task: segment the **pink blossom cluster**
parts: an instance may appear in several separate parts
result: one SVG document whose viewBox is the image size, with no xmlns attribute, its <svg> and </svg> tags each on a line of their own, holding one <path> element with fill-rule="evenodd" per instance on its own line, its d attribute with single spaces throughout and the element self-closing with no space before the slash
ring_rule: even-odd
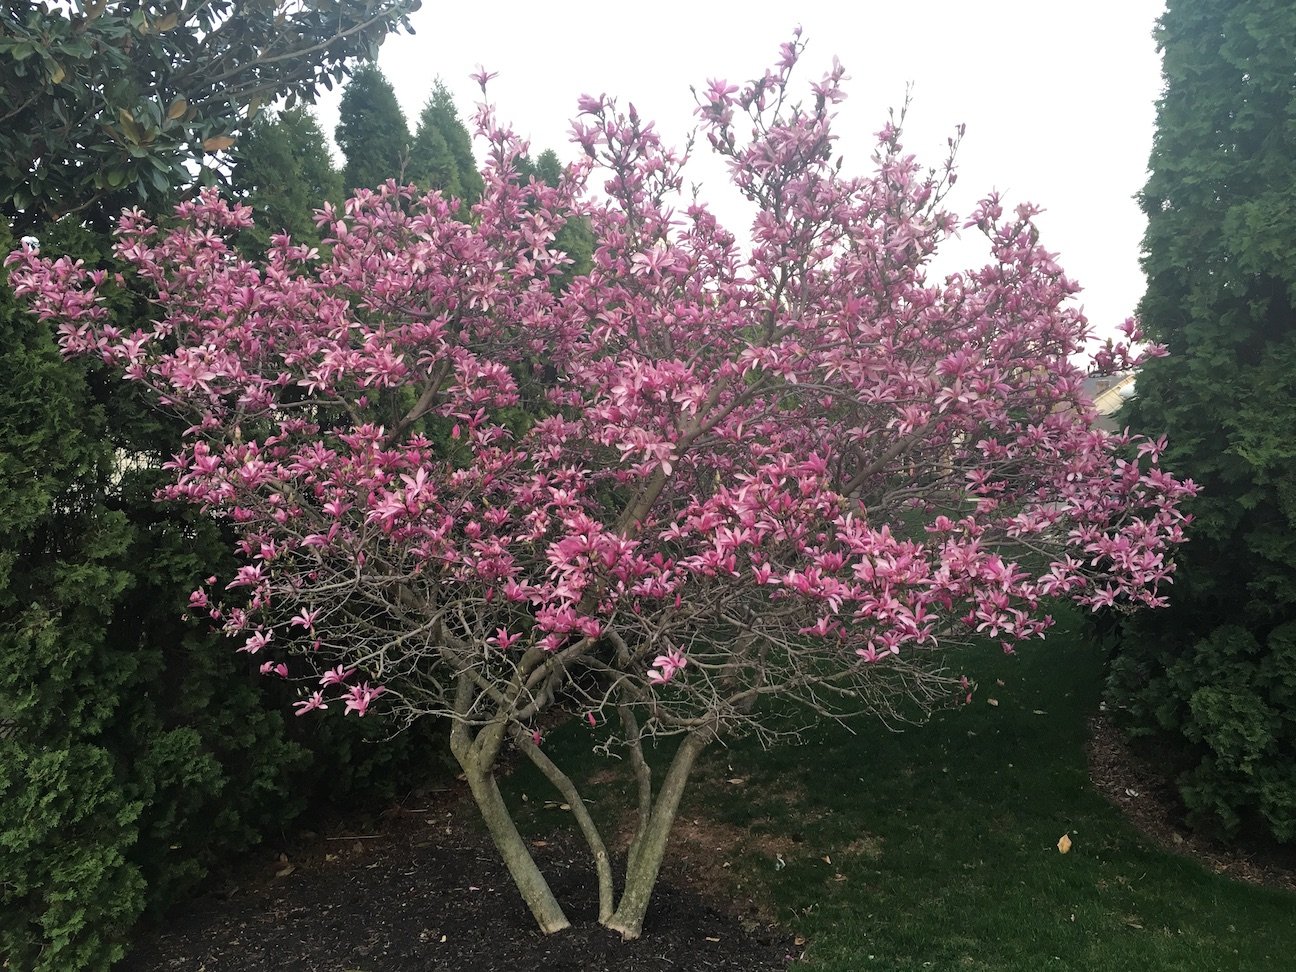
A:
<svg viewBox="0 0 1296 972">
<path fill-rule="evenodd" d="M 389 183 L 317 214 L 326 239 L 315 249 L 278 235 L 263 260 L 240 257 L 233 238 L 252 223 L 249 211 L 206 191 L 161 223 L 129 211 L 117 228 L 123 276 L 22 250 L 8 258 L 15 290 L 57 328 L 66 354 L 95 354 L 194 419 L 162 498 L 195 503 L 234 526 L 244 566 L 222 586 L 211 579 L 190 601 L 280 676 L 290 649 L 314 672 L 298 713 L 338 700 L 362 716 L 380 696 L 397 713 L 451 712 L 468 721 L 499 705 L 521 726 L 568 693 L 588 712 L 610 703 L 638 705 L 663 728 L 731 718 L 761 694 L 811 694 L 814 685 L 866 687 L 972 637 L 996 638 L 1008 649 L 1049 629 L 1049 599 L 1064 597 L 1094 608 L 1162 605 L 1186 519 L 1178 503 L 1195 488 L 1159 468 L 1160 443 L 1097 429 L 1075 359 L 1090 337 L 1072 282 L 1040 244 L 1030 205 L 1007 212 L 993 195 L 962 220 L 942 207 L 954 163 L 929 172 L 903 150 L 898 125 L 880 131 L 871 173 L 851 177 L 834 156 L 833 107 L 843 96 L 838 64 L 797 104 L 789 81 L 801 48 L 793 42 L 772 71 L 744 86 L 714 80 L 698 98 L 702 129 L 754 209 L 749 248 L 684 194 L 686 158 L 666 147 L 652 125 L 605 97 L 583 99 L 572 135 L 583 156 L 557 188 L 518 180 L 514 164 L 526 147 L 481 110 L 481 135 L 490 150 L 484 196 L 464 221 L 457 201 Z M 929 266 L 941 243 L 961 228 L 984 234 L 985 264 L 936 279 Z M 587 219 L 597 242 L 590 271 L 559 287 L 568 259 L 553 243 L 565 221 Z M 153 294 L 156 315 L 126 325 L 109 313 L 103 295 L 125 285 Z M 1130 368 L 1141 360 L 1130 342 L 1101 349 L 1098 368 Z"/>
</svg>

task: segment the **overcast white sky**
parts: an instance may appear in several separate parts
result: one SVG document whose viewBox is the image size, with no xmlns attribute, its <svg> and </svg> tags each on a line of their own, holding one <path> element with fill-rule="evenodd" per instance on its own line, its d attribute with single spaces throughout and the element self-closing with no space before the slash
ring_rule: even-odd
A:
<svg viewBox="0 0 1296 972">
<path fill-rule="evenodd" d="M 489 86 L 499 117 L 530 138 L 535 151 L 551 148 L 570 159 L 567 129 L 580 93 L 605 93 L 633 103 L 669 140 L 681 145 L 694 124 L 691 87 L 717 76 L 738 83 L 761 74 L 798 24 L 810 44 L 801 64 L 802 78 L 817 79 L 838 55 L 849 77 L 837 127 L 848 170 L 867 171 L 873 136 L 912 81 L 914 94 L 905 142 L 925 164 L 939 164 L 955 125 L 967 123 L 952 208 L 963 214 L 987 191 L 998 188 L 1011 203 L 1028 199 L 1047 208 L 1040 221 L 1044 242 L 1086 289 L 1081 298 L 1091 322 L 1104 333 L 1132 312 L 1144 288 L 1138 258 L 1144 222 L 1133 198 L 1145 182 L 1161 69 L 1151 34 L 1164 0 L 935 0 L 774 3 L 658 0 L 650 4 L 594 2 L 456 4 L 428 0 L 414 19 L 416 34 L 392 37 L 378 59 L 412 124 L 438 75 L 455 95 L 462 116 L 470 116 L 480 91 L 468 77 L 479 64 L 500 74 Z M 722 220 L 738 229 L 749 218 L 732 196 L 712 189 L 723 182 L 723 169 L 701 164 L 693 174 Z M 316 110 L 327 132 L 337 124 L 338 91 L 323 96 Z"/>
</svg>

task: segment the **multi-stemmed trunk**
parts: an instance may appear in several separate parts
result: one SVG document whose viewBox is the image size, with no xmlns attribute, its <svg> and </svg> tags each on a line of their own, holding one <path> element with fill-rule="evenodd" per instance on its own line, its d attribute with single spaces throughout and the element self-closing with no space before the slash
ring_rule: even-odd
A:
<svg viewBox="0 0 1296 972">
<path fill-rule="evenodd" d="M 696 759 L 711 739 L 710 732 L 694 732 L 683 738 L 654 798 L 651 787 L 651 775 L 636 738 L 631 744 L 631 759 L 639 789 L 639 821 L 627 855 L 625 879 L 619 901 L 616 896 L 610 859 L 604 841 L 574 784 L 523 731 L 512 734 L 516 747 L 529 757 L 566 800 L 592 853 L 599 890 L 599 923 L 630 940 L 639 937 L 677 812 Z M 479 730 L 474 738 L 462 725 L 452 731 L 452 750 L 465 774 L 471 791 L 490 834 L 523 899 L 544 933 L 558 932 L 571 925 L 513 821 L 495 780 L 495 766 L 504 736 L 503 727 L 492 725 Z"/>
</svg>

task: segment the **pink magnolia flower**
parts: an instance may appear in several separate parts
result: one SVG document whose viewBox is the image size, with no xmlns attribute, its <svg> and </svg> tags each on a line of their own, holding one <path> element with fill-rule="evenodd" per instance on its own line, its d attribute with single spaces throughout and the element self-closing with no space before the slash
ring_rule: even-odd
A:
<svg viewBox="0 0 1296 972">
<path fill-rule="evenodd" d="M 319 613 L 318 609 L 309 609 L 303 608 L 290 619 L 289 626 L 299 626 L 308 630 L 313 630 Z"/>
<path fill-rule="evenodd" d="M 885 653 L 879 651 L 874 643 L 870 642 L 866 647 L 856 649 L 856 654 L 869 664 L 875 663 L 885 656 Z"/>
<path fill-rule="evenodd" d="M 300 716 L 314 710 L 328 708 L 327 704 L 324 700 L 323 693 L 319 691 L 315 691 L 306 699 L 295 702 L 293 704 L 297 711 L 293 714 Z"/>
<path fill-rule="evenodd" d="M 519 633 L 511 633 L 503 628 L 497 628 L 494 634 L 487 638 L 487 644 L 500 650 L 505 651 L 518 642 L 523 636 Z"/>
<path fill-rule="evenodd" d="M 679 650 L 671 649 L 667 653 L 656 656 L 647 673 L 648 680 L 651 684 L 660 685 L 671 681 L 677 673 L 688 665 L 688 660 Z"/>
<path fill-rule="evenodd" d="M 386 691 L 384 686 L 371 686 L 366 682 L 351 686 L 344 698 L 345 704 L 345 713 L 355 712 L 357 716 L 364 717 L 371 703 Z"/>
<path fill-rule="evenodd" d="M 333 685 L 339 685 L 344 683 L 355 673 L 355 669 L 348 669 L 340 665 L 335 668 L 327 671 L 320 678 L 319 683 L 321 687 L 327 687 Z"/>
<path fill-rule="evenodd" d="M 263 649 L 273 638 L 273 631 L 269 629 L 255 631 L 246 641 L 239 650 L 249 653 L 254 654 Z"/>
</svg>

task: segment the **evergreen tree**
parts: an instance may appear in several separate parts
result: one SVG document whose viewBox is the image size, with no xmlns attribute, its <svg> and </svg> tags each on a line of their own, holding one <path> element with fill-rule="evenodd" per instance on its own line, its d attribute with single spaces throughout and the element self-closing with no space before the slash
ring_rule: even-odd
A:
<svg viewBox="0 0 1296 972">
<path fill-rule="evenodd" d="M 17 310 L 0 274 L 0 443 L 0 767 L 0 948 L 13 967 L 40 970 L 105 968 L 122 954 L 125 934 L 147 908 L 158 910 L 201 877 L 207 866 L 301 809 L 288 799 L 290 771 L 304 767 L 308 751 L 285 737 L 283 715 L 266 705 L 258 679 L 213 636 L 181 621 L 188 594 L 208 558 L 228 556 L 229 545 L 210 518 L 157 507 L 151 500 L 164 461 L 179 444 L 179 429 L 98 367 L 62 360 L 48 327 Z M 108 239 L 65 221 L 43 230 L 44 246 L 97 264 L 106 257 Z M 114 307 L 123 319 L 134 319 L 142 306 Z M 218 691 L 222 705 L 209 711 L 203 703 Z M 7 253 L 11 239 L 0 231 L 0 245 Z"/>
<path fill-rule="evenodd" d="M 358 188 L 374 188 L 389 179 L 405 180 L 410 144 L 407 122 L 398 104 L 391 84 L 375 65 L 369 64 L 357 70 L 347 85 L 340 103 L 340 117 L 335 132 L 336 140 L 344 156 L 343 187 L 348 194 Z"/>
<path fill-rule="evenodd" d="M 129 931 L 142 913 L 160 913 L 217 861 L 291 822 L 312 796 L 389 793 L 427 768 L 426 736 L 393 749 L 360 746 L 378 731 L 372 725 L 339 724 L 303 743 L 297 721 L 285 719 L 286 691 L 204 626 L 182 618 L 201 569 L 230 554 L 230 540 L 210 515 L 157 506 L 152 498 L 167 459 L 178 450 L 184 424 L 150 406 L 97 364 L 63 360 L 50 327 L 20 310 L 0 269 L 0 573 L 0 965 L 37 972 L 106 969 L 122 956 Z M 12 139 L 0 131 L 0 165 L 20 186 L 0 181 L 0 211 L 18 198 L 23 232 L 36 234 L 44 250 L 112 269 L 111 241 L 97 220 L 114 200 L 165 207 L 175 201 L 178 182 L 150 180 L 147 194 L 131 183 L 108 182 L 121 195 L 105 195 L 99 179 L 38 175 L 50 193 L 31 204 L 26 151 L 51 133 L 13 125 Z M 256 179 L 262 204 L 292 230 L 326 196 L 338 192 L 312 119 L 288 112 L 263 146 L 266 165 Z M 89 50 L 85 38 L 58 36 L 85 56 L 65 69 L 95 92 L 94 74 L 124 51 Z M 153 308 L 128 286 L 107 310 L 128 330 L 146 319 Z M 74 139 L 76 152 L 89 160 L 118 151 L 115 136 L 97 123 Z M 0 3 L 0 65 L 24 43 Z M 132 5 L 110 3 L 86 31 L 120 27 Z M 288 65 L 280 53 L 266 91 L 290 75 L 317 75 L 309 65 Z M 178 59 L 179 29 L 158 40 L 148 29 L 149 58 L 162 46 Z M 7 219 L 0 219 L 0 255 L 17 245 Z M 36 4 L 23 28 L 39 32 L 49 11 Z M 167 146 L 155 146 L 161 173 L 176 160 Z M 237 70 L 241 41 L 221 49 Z M 283 6 L 273 3 L 249 15 L 257 20 Z M 144 25 L 157 4 L 137 4 Z M 208 105 L 208 122 L 230 118 Z M 348 56 L 340 47 L 327 62 L 335 66 Z"/>
<path fill-rule="evenodd" d="M 567 221 L 555 236 L 554 248 L 563 251 L 572 262 L 554 280 L 555 289 L 565 289 L 574 277 L 588 272 L 591 268 L 594 248 L 594 234 L 587 220 L 580 218 Z M 546 149 L 534 161 L 528 156 L 521 156 L 515 163 L 516 174 L 520 182 L 527 183 L 532 179 L 555 188 L 562 176 L 562 165 L 556 153 L 551 149 Z"/>
<path fill-rule="evenodd" d="M 331 161 L 323 132 L 313 114 L 301 107 L 282 111 L 276 116 L 260 120 L 249 129 L 235 150 L 235 164 L 230 182 L 235 195 L 253 208 L 258 225 L 252 232 L 252 244 L 264 250 L 272 234 L 284 231 L 300 242 L 317 241 L 319 237 L 312 215 L 325 201 L 342 202 L 342 180 Z"/>
<path fill-rule="evenodd" d="M 1174 755 L 1181 793 L 1195 820 L 1231 831 L 1251 823 L 1282 841 L 1296 840 L 1296 437 L 1296 166 L 1296 74 L 1296 7 L 1285 0 L 1172 0 L 1158 27 L 1166 80 L 1143 205 L 1149 220 L 1143 260 L 1149 284 L 1139 312 L 1150 335 L 1169 346 L 1170 356 L 1146 366 L 1126 416 L 1135 429 L 1168 432 L 1167 466 L 1201 484 L 1191 539 L 1181 556 L 1170 610 L 1148 613 L 1125 626 L 1114 665 L 1109 699 L 1127 711 L 1134 732 L 1160 735 Z"/>
<path fill-rule="evenodd" d="M 339 720 L 309 733 L 288 718 L 288 690 L 197 619 L 185 619 L 190 594 L 207 570 L 231 557 L 232 542 L 215 519 L 196 510 L 154 503 L 167 460 L 179 450 L 184 423 L 158 410 L 98 363 L 62 359 L 50 327 L 17 307 L 4 270 L 0 273 L 0 501 L 0 948 L 11 968 L 47 972 L 106 969 L 123 954 L 128 933 L 141 915 L 157 916 L 192 888 L 213 864 L 292 823 L 310 799 L 385 798 L 434 772 L 443 745 L 429 743 L 432 727 L 382 747 L 363 744 L 386 733 L 382 725 Z M 42 249 L 109 267 L 110 238 L 66 220 L 41 229 Z M 108 306 L 115 319 L 138 325 L 151 306 L 128 291 Z M 9 252 L 15 241 L 0 222 L 0 252 Z"/>
<path fill-rule="evenodd" d="M 420 115 L 417 131 L 411 148 L 407 178 L 424 187 L 438 189 L 470 206 L 480 199 L 484 184 L 473 155 L 470 134 L 460 119 L 449 92 L 439 80 Z"/>
<path fill-rule="evenodd" d="M 562 174 L 562 165 L 556 153 L 551 149 L 545 149 L 534 161 L 528 156 L 523 156 L 517 160 L 516 166 L 518 177 L 523 182 L 533 179 L 552 187 L 557 186 Z"/>
</svg>

